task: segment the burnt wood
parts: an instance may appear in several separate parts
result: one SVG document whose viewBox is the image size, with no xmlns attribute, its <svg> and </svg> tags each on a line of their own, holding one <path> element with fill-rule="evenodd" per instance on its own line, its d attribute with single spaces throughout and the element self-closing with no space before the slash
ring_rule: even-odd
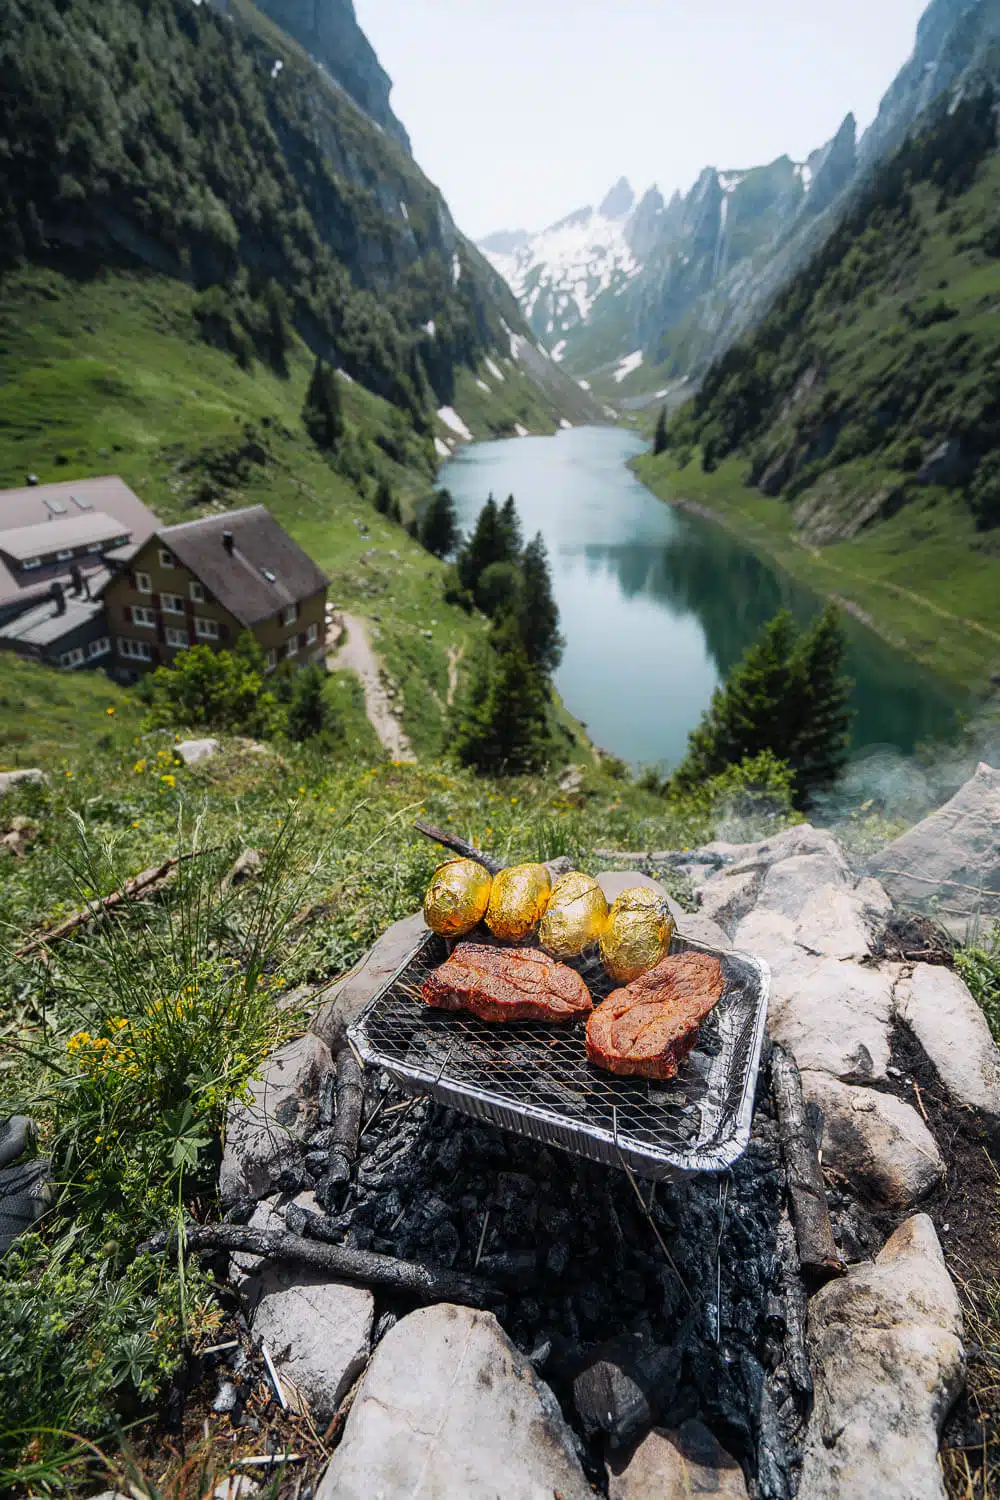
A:
<svg viewBox="0 0 1000 1500">
<path fill-rule="evenodd" d="M 776 1043 L 771 1053 L 771 1085 L 777 1111 L 782 1152 L 785 1162 L 791 1211 L 795 1227 L 800 1262 L 804 1272 L 815 1280 L 825 1280 L 844 1273 L 845 1267 L 833 1237 L 822 1172 L 816 1149 L 814 1132 L 806 1111 L 799 1071 L 793 1056 Z"/>
<path fill-rule="evenodd" d="M 335 1113 L 326 1172 L 317 1192 L 324 1206 L 329 1206 L 328 1200 L 339 1186 L 347 1182 L 357 1157 L 364 1096 L 362 1069 L 354 1053 L 348 1046 L 338 1056 L 335 1090 Z"/>
<path fill-rule="evenodd" d="M 488 854 L 455 835 L 423 820 L 417 819 L 413 826 L 417 831 L 432 841 L 436 842 L 457 853 L 482 865 L 491 875 L 495 875 L 505 868 L 503 862 Z"/>
</svg>

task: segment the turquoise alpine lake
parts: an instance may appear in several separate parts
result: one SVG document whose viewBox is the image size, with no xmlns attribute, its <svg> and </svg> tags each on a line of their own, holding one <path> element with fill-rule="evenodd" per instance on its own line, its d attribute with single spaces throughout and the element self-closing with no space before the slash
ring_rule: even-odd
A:
<svg viewBox="0 0 1000 1500">
<path fill-rule="evenodd" d="M 631 432 L 613 428 L 578 428 L 553 435 L 463 445 L 440 471 L 439 482 L 452 492 L 463 531 L 469 532 L 490 493 L 499 502 L 514 494 L 527 540 L 539 530 L 545 538 L 566 647 L 555 681 L 565 704 L 585 724 L 594 742 L 634 766 L 654 764 L 669 768 L 682 759 L 688 735 L 710 703 L 713 692 L 769 619 L 785 606 L 803 623 L 823 606 L 819 597 L 750 551 L 723 528 L 663 504 L 638 481 L 626 463 L 646 446 Z M 854 681 L 854 753 L 879 745 L 909 754 L 919 742 L 952 734 L 963 697 L 849 617 L 849 672 Z"/>
</svg>

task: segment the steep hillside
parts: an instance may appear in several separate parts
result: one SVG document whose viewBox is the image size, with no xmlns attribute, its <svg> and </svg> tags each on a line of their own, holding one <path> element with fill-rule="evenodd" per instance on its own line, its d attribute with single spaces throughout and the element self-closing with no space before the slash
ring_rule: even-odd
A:
<svg viewBox="0 0 1000 1500">
<path fill-rule="evenodd" d="M 710 367 L 694 400 L 670 421 L 667 455 L 642 461 L 641 472 L 661 494 L 706 503 L 773 550 L 791 567 L 845 596 L 931 664 L 972 686 L 982 686 L 1000 661 L 1000 598 L 996 586 L 1000 525 L 1000 226 L 996 206 L 1000 181 L 995 104 L 989 89 L 951 105 L 943 99 L 920 130 L 881 165 L 834 234 L 780 295 L 758 329 Z"/>
</svg>

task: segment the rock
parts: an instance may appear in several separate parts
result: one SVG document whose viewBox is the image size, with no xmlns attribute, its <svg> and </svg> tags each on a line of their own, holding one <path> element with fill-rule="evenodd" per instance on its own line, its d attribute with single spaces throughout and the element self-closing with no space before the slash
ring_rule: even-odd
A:
<svg viewBox="0 0 1000 1500">
<path fill-rule="evenodd" d="M 23 817 L 15 817 L 0 838 L 0 851 L 10 854 L 20 859 L 37 836 L 38 828 L 31 820 Z"/>
<path fill-rule="evenodd" d="M 986 927 L 1000 916 L 1000 771 L 982 762 L 974 775 L 950 801 L 870 859 L 869 871 L 878 877 L 896 905 L 925 911 L 939 918 L 954 936 L 964 941 L 974 923 Z"/>
<path fill-rule="evenodd" d="M 811 1299 L 809 1306 L 810 1363 L 815 1376 L 815 1405 L 807 1436 L 798 1500 L 844 1500 L 848 1497 L 877 1496 L 884 1500 L 944 1500 L 945 1492 L 938 1464 L 937 1441 L 943 1423 L 965 1377 L 960 1306 L 930 1218 L 920 1214 L 901 1224 L 872 1264 L 855 1268 L 842 1280 L 831 1282 Z"/>
<path fill-rule="evenodd" d="M 796 949 L 785 949 L 780 963 L 772 963 L 772 987 L 768 1021 L 770 1035 L 793 1053 L 800 1069 L 826 1072 L 843 1080 L 863 1083 L 885 1079 L 890 1056 L 889 1027 L 892 1012 L 894 980 L 898 971 L 892 965 L 877 969 L 852 962 L 807 955 Z M 745 940 L 744 929 L 754 916 L 739 926 L 735 939 L 737 946 L 754 949 L 754 942 Z"/>
<path fill-rule="evenodd" d="M 732 949 L 732 944 L 726 932 L 714 921 L 700 912 L 690 913 L 681 911 L 675 918 L 679 935 L 694 942 L 703 944 L 707 947 L 722 950 Z"/>
<path fill-rule="evenodd" d="M 625 1448 L 648 1430 L 675 1397 L 679 1372 L 679 1357 L 675 1349 L 657 1344 L 644 1335 L 632 1332 L 621 1335 L 600 1345 L 588 1354 L 588 1363 L 574 1376 L 573 1399 L 580 1425 L 588 1439 L 603 1433 L 612 1448 Z"/>
<path fill-rule="evenodd" d="M 767 870 L 756 902 L 756 906 L 796 920 L 800 919 L 808 904 L 814 900 L 827 900 L 829 892 L 840 889 L 846 890 L 851 882 L 845 861 L 838 851 L 836 858 L 825 852 L 792 856 L 774 864 Z"/>
<path fill-rule="evenodd" d="M 323 1004 L 312 1024 L 312 1029 L 336 1054 L 345 1044 L 346 1030 L 359 1016 L 378 989 L 382 987 L 413 951 L 427 931 L 422 913 L 418 912 L 391 925 L 371 949 L 361 965 L 317 998 Z"/>
<path fill-rule="evenodd" d="M 330 1280 L 327 1272 L 312 1272 L 286 1265 L 271 1265 L 246 1282 L 241 1291 L 248 1306 L 252 1306 L 251 1336 L 266 1346 L 280 1378 L 289 1380 L 305 1399 L 314 1422 L 327 1425 L 368 1359 L 374 1316 L 374 1298 L 368 1290 Z"/>
<path fill-rule="evenodd" d="M 795 943 L 808 952 L 840 959 L 864 959 L 876 951 L 879 939 L 892 913 L 892 905 L 885 891 L 876 880 L 868 878 L 860 881 L 852 891 L 839 884 L 825 886 L 813 891 L 802 907 L 795 929 Z"/>
<path fill-rule="evenodd" d="M 552 860 L 544 861 L 545 866 L 553 883 L 563 875 L 569 873 L 575 869 L 574 862 L 567 856 L 559 856 Z"/>
<path fill-rule="evenodd" d="M 843 865 L 843 856 L 835 837 L 826 830 L 815 828 L 808 824 L 800 824 L 787 829 L 760 842 L 740 845 L 729 844 L 719 841 L 705 846 L 702 853 L 706 855 L 718 854 L 728 862 L 728 873 L 735 874 L 751 871 L 767 871 L 774 865 L 791 858 L 809 855 L 825 855 L 836 864 Z"/>
<path fill-rule="evenodd" d="M 179 757 L 186 766 L 190 767 L 213 757 L 220 750 L 220 741 L 214 737 L 182 741 L 173 746 L 175 755 Z"/>
<path fill-rule="evenodd" d="M 228 1478 L 217 1485 L 213 1492 L 214 1500 L 250 1500 L 260 1492 L 260 1486 L 246 1475 L 230 1474 Z"/>
<path fill-rule="evenodd" d="M 759 873 L 751 870 L 734 875 L 727 871 L 696 887 L 700 913 L 721 926 L 728 934 L 732 933 L 736 926 L 753 908 L 760 882 Z"/>
<path fill-rule="evenodd" d="M 574 796 L 581 793 L 584 781 L 584 771 L 581 765 L 569 765 L 560 772 L 556 782 L 557 787 L 565 796 Z"/>
<path fill-rule="evenodd" d="M 233 886 L 238 887 L 259 874 L 264 867 L 266 860 L 265 852 L 255 848 L 248 848 L 243 850 L 223 879 L 223 888 L 227 889 Z"/>
<path fill-rule="evenodd" d="M 653 1429 L 628 1455 L 612 1457 L 609 1463 L 609 1500 L 670 1500 L 711 1493 L 723 1500 L 746 1500 L 747 1491 L 742 1469 L 700 1422 L 690 1419 L 676 1431 Z"/>
<path fill-rule="evenodd" d="M 632 870 L 600 872 L 597 876 L 597 881 L 610 905 L 624 890 L 639 887 L 646 888 L 654 891 L 669 903 L 675 912 L 680 913 L 680 909 L 668 894 L 666 887 L 659 881 L 648 875 Z"/>
<path fill-rule="evenodd" d="M 48 779 L 46 775 L 40 768 L 0 771 L 0 796 L 22 785 L 45 783 Z"/>
<path fill-rule="evenodd" d="M 877 1205 L 901 1208 L 910 1207 L 928 1194 L 944 1176 L 944 1164 L 934 1138 L 914 1108 L 894 1096 L 866 1088 L 847 1085 L 823 1073 L 805 1070 L 801 1076 L 805 1100 L 818 1106 L 823 1115 L 822 1159 L 824 1167 L 834 1170 L 849 1182 L 852 1190 Z"/>
<path fill-rule="evenodd" d="M 972 463 L 960 439 L 952 438 L 941 442 L 922 463 L 915 476 L 916 482 L 922 485 L 943 485 L 950 486 L 963 483 L 968 474 Z"/>
<path fill-rule="evenodd" d="M 230 1105 L 227 1115 L 225 1146 L 219 1181 L 220 1196 L 226 1203 L 242 1197 L 260 1197 L 272 1189 L 272 1177 L 298 1158 L 298 1141 L 307 1134 L 315 1121 L 318 1085 L 323 1072 L 332 1066 L 331 1052 L 319 1036 L 308 1033 L 283 1046 L 266 1061 L 261 1079 L 251 1082 L 252 1103 Z"/>
<path fill-rule="evenodd" d="M 1000 1051 L 994 1042 L 984 1014 L 961 979 L 951 969 L 918 963 L 909 976 L 900 979 L 895 990 L 896 1015 L 912 1029 L 951 1095 L 962 1104 L 988 1115 L 995 1129 L 1000 1123 Z"/>
<path fill-rule="evenodd" d="M 593 1493 L 576 1456 L 572 1438 L 553 1395 L 505 1335 L 492 1315 L 446 1303 L 412 1312 L 389 1331 L 376 1350 L 349 1415 L 342 1439 L 315 1494 L 318 1500 L 484 1500 L 593 1500 Z"/>
</svg>

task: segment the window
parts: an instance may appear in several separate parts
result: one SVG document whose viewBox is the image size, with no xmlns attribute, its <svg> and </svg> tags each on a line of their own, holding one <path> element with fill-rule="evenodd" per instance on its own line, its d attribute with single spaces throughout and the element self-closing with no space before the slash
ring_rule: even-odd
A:
<svg viewBox="0 0 1000 1500">
<path fill-rule="evenodd" d="M 133 624 L 149 628 L 155 628 L 156 620 L 155 612 L 150 608 L 142 606 L 133 606 L 131 613 L 131 620 Z"/>
<path fill-rule="evenodd" d="M 205 640 L 217 640 L 220 635 L 220 627 L 217 621 L 201 617 L 195 617 L 195 631 L 197 638 Z"/>
<path fill-rule="evenodd" d="M 101 553 L 104 549 L 104 544 L 101 542 L 96 542 L 89 545 L 87 549 L 88 553 Z"/>
<path fill-rule="evenodd" d="M 282 611 L 281 622 L 284 626 L 292 625 L 297 619 L 298 615 L 298 604 L 290 604 Z"/>
<path fill-rule="evenodd" d="M 74 648 L 69 651 L 62 654 L 59 659 L 61 666 L 65 668 L 73 668 L 83 663 L 84 655 L 82 648 Z"/>
<path fill-rule="evenodd" d="M 159 561 L 162 568 L 171 569 L 175 567 L 175 562 L 172 554 L 168 549 L 160 547 L 159 552 Z"/>
<path fill-rule="evenodd" d="M 307 646 L 315 643 L 318 636 L 318 625 L 314 623 L 309 625 L 306 634 L 306 642 Z"/>
<path fill-rule="evenodd" d="M 175 648 L 186 648 L 189 644 L 188 630 L 175 627 L 167 626 L 165 632 L 165 637 L 168 645 Z"/>
<path fill-rule="evenodd" d="M 182 596 L 170 593 L 162 593 L 160 599 L 161 605 L 163 612 L 184 615 L 184 601 Z"/>
<path fill-rule="evenodd" d="M 298 639 L 295 635 L 285 643 L 283 650 L 284 658 L 289 659 L 297 655 L 298 649 Z"/>
<path fill-rule="evenodd" d="M 192 580 L 189 585 L 189 593 L 190 597 L 193 602 L 204 602 L 205 598 L 205 594 L 202 584 L 196 580 Z"/>
<path fill-rule="evenodd" d="M 93 659 L 108 654 L 111 650 L 109 637 L 102 637 L 93 640 L 88 644 L 87 651 L 88 658 Z"/>
<path fill-rule="evenodd" d="M 71 560 L 74 555 L 73 548 L 69 549 L 57 551 L 56 556 L 56 561 L 62 561 Z"/>
<path fill-rule="evenodd" d="M 148 662 L 152 661 L 152 646 L 147 642 L 124 638 L 119 641 L 119 651 L 122 656 L 129 659 Z"/>
<path fill-rule="evenodd" d="M 272 648 L 267 651 L 265 659 L 265 669 L 269 672 L 274 670 L 277 664 L 277 652 L 275 648 Z"/>
<path fill-rule="evenodd" d="M 135 573 L 135 582 L 137 590 L 141 593 L 152 594 L 152 588 L 150 574 L 141 571 Z"/>
<path fill-rule="evenodd" d="M 22 570 L 29 570 L 37 568 L 41 566 L 41 558 L 38 556 L 35 557 L 23 559 L 20 566 Z"/>
</svg>

